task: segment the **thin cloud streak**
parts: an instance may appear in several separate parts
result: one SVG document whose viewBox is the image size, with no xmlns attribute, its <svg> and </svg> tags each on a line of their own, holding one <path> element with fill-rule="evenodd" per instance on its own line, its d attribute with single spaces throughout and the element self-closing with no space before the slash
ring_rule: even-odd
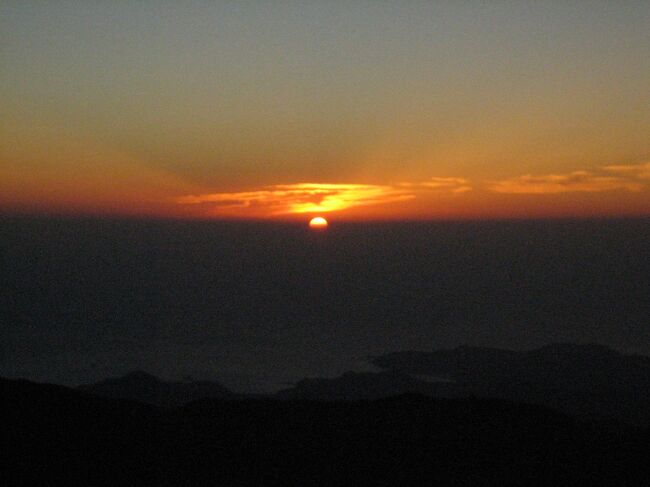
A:
<svg viewBox="0 0 650 487">
<path fill-rule="evenodd" d="M 605 170 L 619 174 L 628 177 L 640 179 L 645 180 L 650 180 L 650 161 L 642 164 L 618 165 L 609 165 L 604 167 Z"/>
<path fill-rule="evenodd" d="M 525 175 L 492 182 L 488 184 L 488 190 L 496 193 L 517 194 L 554 194 L 574 192 L 600 192 L 618 190 L 637 192 L 643 188 L 643 184 L 633 178 L 617 176 L 595 174 L 588 171 L 575 171 L 565 174 L 553 174 L 537 176 Z M 611 167 L 629 167 L 627 166 L 607 166 Z"/>
<path fill-rule="evenodd" d="M 433 177 L 428 180 L 422 182 L 412 183 L 408 182 L 399 184 L 403 187 L 449 192 L 456 194 L 472 191 L 472 188 L 467 180 L 463 178 L 449 177 Z"/>
</svg>

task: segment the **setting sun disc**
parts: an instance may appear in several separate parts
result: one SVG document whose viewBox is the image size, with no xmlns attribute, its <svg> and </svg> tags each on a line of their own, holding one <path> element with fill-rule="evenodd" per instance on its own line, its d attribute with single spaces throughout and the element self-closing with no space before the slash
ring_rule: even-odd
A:
<svg viewBox="0 0 650 487">
<path fill-rule="evenodd" d="M 322 217 L 315 217 L 310 220 L 309 225 L 310 229 L 320 229 L 318 230 L 326 229 L 328 225 L 328 223 L 326 219 Z"/>
</svg>

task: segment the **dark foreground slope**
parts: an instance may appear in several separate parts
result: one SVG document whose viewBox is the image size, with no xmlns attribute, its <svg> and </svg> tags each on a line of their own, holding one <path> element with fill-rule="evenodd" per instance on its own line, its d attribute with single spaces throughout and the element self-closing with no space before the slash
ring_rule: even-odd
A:
<svg viewBox="0 0 650 487">
<path fill-rule="evenodd" d="M 9 465 L 3 472 L 3 485 L 31 485 L 41 478 L 43 485 L 350 485 L 365 481 L 375 485 L 414 485 L 418 484 L 473 485 L 636 485 L 649 475 L 645 461 L 650 452 L 647 430 L 609 430 L 594 424 L 586 424 L 544 408 L 493 400 L 446 400 L 407 395 L 375 401 L 327 402 L 255 400 L 233 401 L 206 399 L 175 409 L 164 409 L 132 402 L 95 397 L 81 391 L 20 381 L 0 380 L 1 420 L 0 431 L 10 447 L 2 450 L 0 460 Z"/>
<path fill-rule="evenodd" d="M 107 379 L 98 383 L 79 386 L 78 389 L 100 396 L 115 399 L 123 399 L 132 400 L 164 407 L 176 407 L 202 398 L 229 399 L 235 399 L 240 396 L 232 392 L 216 381 L 188 381 L 184 382 L 170 381 L 164 381 L 152 375 L 142 371 L 134 371 L 122 377 Z"/>
</svg>

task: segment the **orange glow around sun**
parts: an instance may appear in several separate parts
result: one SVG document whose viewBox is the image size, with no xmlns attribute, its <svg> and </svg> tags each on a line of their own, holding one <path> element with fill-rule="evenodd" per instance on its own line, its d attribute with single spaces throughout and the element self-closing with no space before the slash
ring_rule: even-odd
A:
<svg viewBox="0 0 650 487">
<path fill-rule="evenodd" d="M 229 214 L 244 215 L 253 212 L 265 217 L 276 216 L 331 212 L 345 210 L 353 207 L 381 205 L 410 200 L 415 197 L 410 190 L 397 186 L 364 184 L 295 183 L 297 184 L 274 185 L 251 191 L 188 195 L 177 198 L 176 203 L 183 205 L 214 205 L 216 214 L 221 215 Z"/>
<path fill-rule="evenodd" d="M 311 219 L 309 223 L 309 227 L 312 229 L 322 230 L 327 228 L 328 224 L 327 220 L 325 218 L 321 217 L 315 217 Z"/>
</svg>

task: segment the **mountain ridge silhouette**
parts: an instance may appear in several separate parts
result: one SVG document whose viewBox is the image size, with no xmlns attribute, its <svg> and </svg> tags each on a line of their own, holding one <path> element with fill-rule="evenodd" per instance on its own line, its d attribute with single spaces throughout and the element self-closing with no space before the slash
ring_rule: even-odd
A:
<svg viewBox="0 0 650 487">
<path fill-rule="evenodd" d="M 640 426 L 650 426 L 650 358 L 637 355 L 626 355 L 601 345 L 558 343 L 526 351 L 516 351 L 493 348 L 464 346 L 428 352 L 396 352 L 370 358 L 371 363 L 382 370 L 378 372 L 347 372 L 335 378 L 306 378 L 274 394 L 239 394 L 228 389 L 216 381 L 163 381 L 143 371 L 135 371 L 120 377 L 80 386 L 79 389 L 106 397 L 129 399 L 165 407 L 176 407 L 202 398 L 237 399 L 264 397 L 287 400 L 372 400 L 408 393 L 415 393 L 438 398 L 456 398 L 477 397 L 501 399 L 545 406 L 584 419 L 613 420 Z"/>
</svg>

